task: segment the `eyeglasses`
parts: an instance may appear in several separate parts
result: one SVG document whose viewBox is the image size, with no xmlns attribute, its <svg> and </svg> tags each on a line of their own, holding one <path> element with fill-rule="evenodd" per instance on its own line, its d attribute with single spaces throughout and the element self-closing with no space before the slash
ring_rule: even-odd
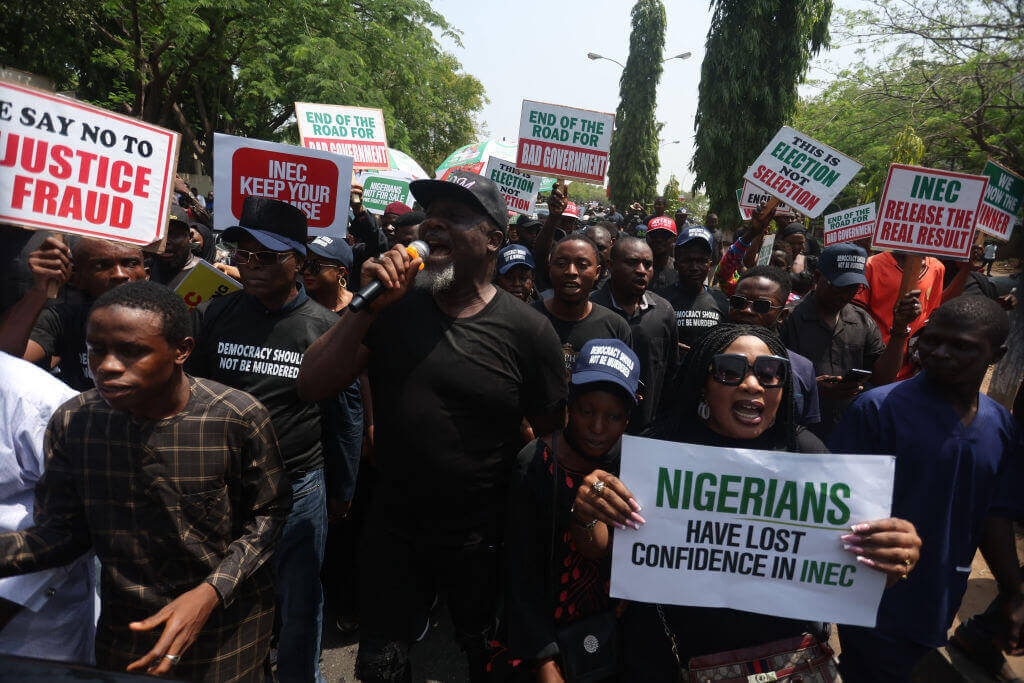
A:
<svg viewBox="0 0 1024 683">
<path fill-rule="evenodd" d="M 232 256 L 236 265 L 255 265 L 268 266 L 283 263 L 293 256 L 293 252 L 257 251 L 251 251 L 240 249 L 233 249 Z"/>
<path fill-rule="evenodd" d="M 761 386 L 766 389 L 782 388 L 788 375 L 789 360 L 781 357 L 768 355 L 756 357 L 753 364 L 749 363 L 746 356 L 741 354 L 718 354 L 713 356 L 709 368 L 712 380 L 727 386 L 739 386 L 751 371 Z"/>
<path fill-rule="evenodd" d="M 340 268 L 340 265 L 331 263 L 327 263 L 314 260 L 306 260 L 301 268 L 301 272 L 308 273 L 311 275 L 318 275 L 324 269 L 336 269 Z"/>
<path fill-rule="evenodd" d="M 761 299 L 751 300 L 745 297 L 737 295 L 734 295 L 729 298 L 729 303 L 731 308 L 736 310 L 743 311 L 751 308 L 754 313 L 761 315 L 768 314 L 770 311 L 784 308 L 780 305 L 773 305 L 772 301 L 768 299 Z"/>
</svg>

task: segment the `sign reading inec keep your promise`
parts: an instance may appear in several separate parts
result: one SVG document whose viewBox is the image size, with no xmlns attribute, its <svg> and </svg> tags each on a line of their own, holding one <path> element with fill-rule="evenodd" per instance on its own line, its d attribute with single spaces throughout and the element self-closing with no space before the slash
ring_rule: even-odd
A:
<svg viewBox="0 0 1024 683">
<path fill-rule="evenodd" d="M 976 222 L 988 184 L 988 177 L 896 164 L 892 164 L 889 169 L 879 207 L 872 243 L 873 248 L 960 259 L 969 259 Z"/>
<path fill-rule="evenodd" d="M 729 608 L 791 618 L 874 627 L 878 605 L 885 585 L 885 575 L 856 561 L 855 556 L 843 550 L 840 538 L 855 524 L 890 516 L 895 458 L 873 455 L 807 454 L 720 448 L 624 436 L 620 477 L 642 507 L 647 523 L 638 530 L 615 530 L 610 594 L 614 597 L 654 603 Z"/>
<path fill-rule="evenodd" d="M 820 216 L 830 203 L 858 172 L 863 165 L 853 159 L 824 144 L 789 127 L 784 125 L 745 174 L 744 178 L 759 186 L 794 209 L 813 218 Z"/>
<path fill-rule="evenodd" d="M 614 118 L 612 114 L 524 100 L 522 107 L 516 168 L 562 178 L 577 179 L 599 184 L 603 183 L 607 168 Z"/>
</svg>

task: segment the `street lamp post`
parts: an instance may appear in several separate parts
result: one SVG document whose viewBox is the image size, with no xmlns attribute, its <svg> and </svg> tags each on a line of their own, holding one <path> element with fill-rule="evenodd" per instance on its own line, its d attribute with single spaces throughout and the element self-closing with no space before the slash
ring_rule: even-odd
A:
<svg viewBox="0 0 1024 683">
<path fill-rule="evenodd" d="M 624 64 L 614 59 L 592 52 L 588 52 L 587 55 L 588 59 L 596 61 L 597 60 L 603 60 L 610 61 L 620 66 L 620 68 L 625 68 Z M 662 60 L 662 64 L 675 59 L 685 60 L 689 59 L 692 55 L 691 51 L 687 51 Z"/>
</svg>

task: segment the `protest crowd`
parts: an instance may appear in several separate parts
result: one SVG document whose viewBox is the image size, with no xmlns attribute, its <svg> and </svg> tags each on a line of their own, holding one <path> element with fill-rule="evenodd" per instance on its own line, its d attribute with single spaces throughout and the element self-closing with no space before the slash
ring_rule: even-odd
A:
<svg viewBox="0 0 1024 683">
<path fill-rule="evenodd" d="M 665 197 L 627 207 L 572 202 L 572 185 L 556 181 L 537 211 L 515 210 L 491 177 L 459 169 L 440 179 L 412 180 L 409 199 L 369 211 L 361 184 L 351 184 L 341 231 L 315 232 L 309 205 L 259 193 L 230 199 L 218 184 L 216 203 L 238 201 L 233 220 L 217 223 L 214 197 L 176 178 L 160 245 L 147 247 L 92 234 L 0 227 L 4 274 L 0 315 L 0 524 L 0 653 L 194 681 L 320 681 L 321 635 L 327 628 L 358 635 L 357 678 L 364 681 L 413 681 L 410 653 L 431 629 L 436 610 L 447 609 L 471 681 L 911 681 L 918 663 L 946 643 L 979 549 L 1000 589 L 990 609 L 958 626 L 950 641 L 1000 680 L 1014 680 L 1003 656 L 1024 654 L 1024 580 L 1013 527 L 1024 515 L 1024 444 L 1017 416 L 981 392 L 987 370 L 1005 355 L 1015 295 L 998 293 L 989 277 L 996 252 L 977 239 L 968 259 L 941 259 L 908 250 L 873 250 L 871 237 L 825 244 L 808 216 L 760 202 L 740 226 L 724 226 L 715 215 L 667 214 Z M 824 532 L 834 561 L 803 560 L 799 581 L 838 593 L 856 583 L 868 618 L 825 618 L 809 592 L 798 600 L 771 598 L 787 569 L 772 552 L 797 554 Z M 634 474 L 663 453 L 712 458 L 775 457 L 802 481 L 674 470 L 658 459 L 650 489 Z M 862 486 L 835 481 L 826 466 L 847 460 L 890 468 L 882 505 L 859 507 Z M 661 536 L 641 535 L 691 506 L 696 510 L 813 523 L 764 526 L 694 519 Z M 640 599 L 655 583 L 668 585 L 665 599 Z M 672 600 L 700 572 L 702 589 Z M 787 198 L 814 207 L 804 190 Z"/>
</svg>

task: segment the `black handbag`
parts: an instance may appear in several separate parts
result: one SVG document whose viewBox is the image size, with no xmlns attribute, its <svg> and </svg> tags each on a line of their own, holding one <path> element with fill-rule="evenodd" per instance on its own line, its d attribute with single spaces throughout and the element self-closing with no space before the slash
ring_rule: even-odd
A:
<svg viewBox="0 0 1024 683">
<path fill-rule="evenodd" d="M 559 647 L 562 672 L 567 683 L 590 683 L 611 677 L 618 673 L 621 660 L 616 608 L 612 607 L 605 611 L 556 627 L 556 638 Z M 549 558 L 549 570 L 555 567 L 554 557 L 557 526 L 559 466 L 557 456 L 558 432 L 552 440 L 553 465 L 552 488 L 552 522 Z M 554 578 L 549 575 L 550 586 L 554 587 Z"/>
</svg>

